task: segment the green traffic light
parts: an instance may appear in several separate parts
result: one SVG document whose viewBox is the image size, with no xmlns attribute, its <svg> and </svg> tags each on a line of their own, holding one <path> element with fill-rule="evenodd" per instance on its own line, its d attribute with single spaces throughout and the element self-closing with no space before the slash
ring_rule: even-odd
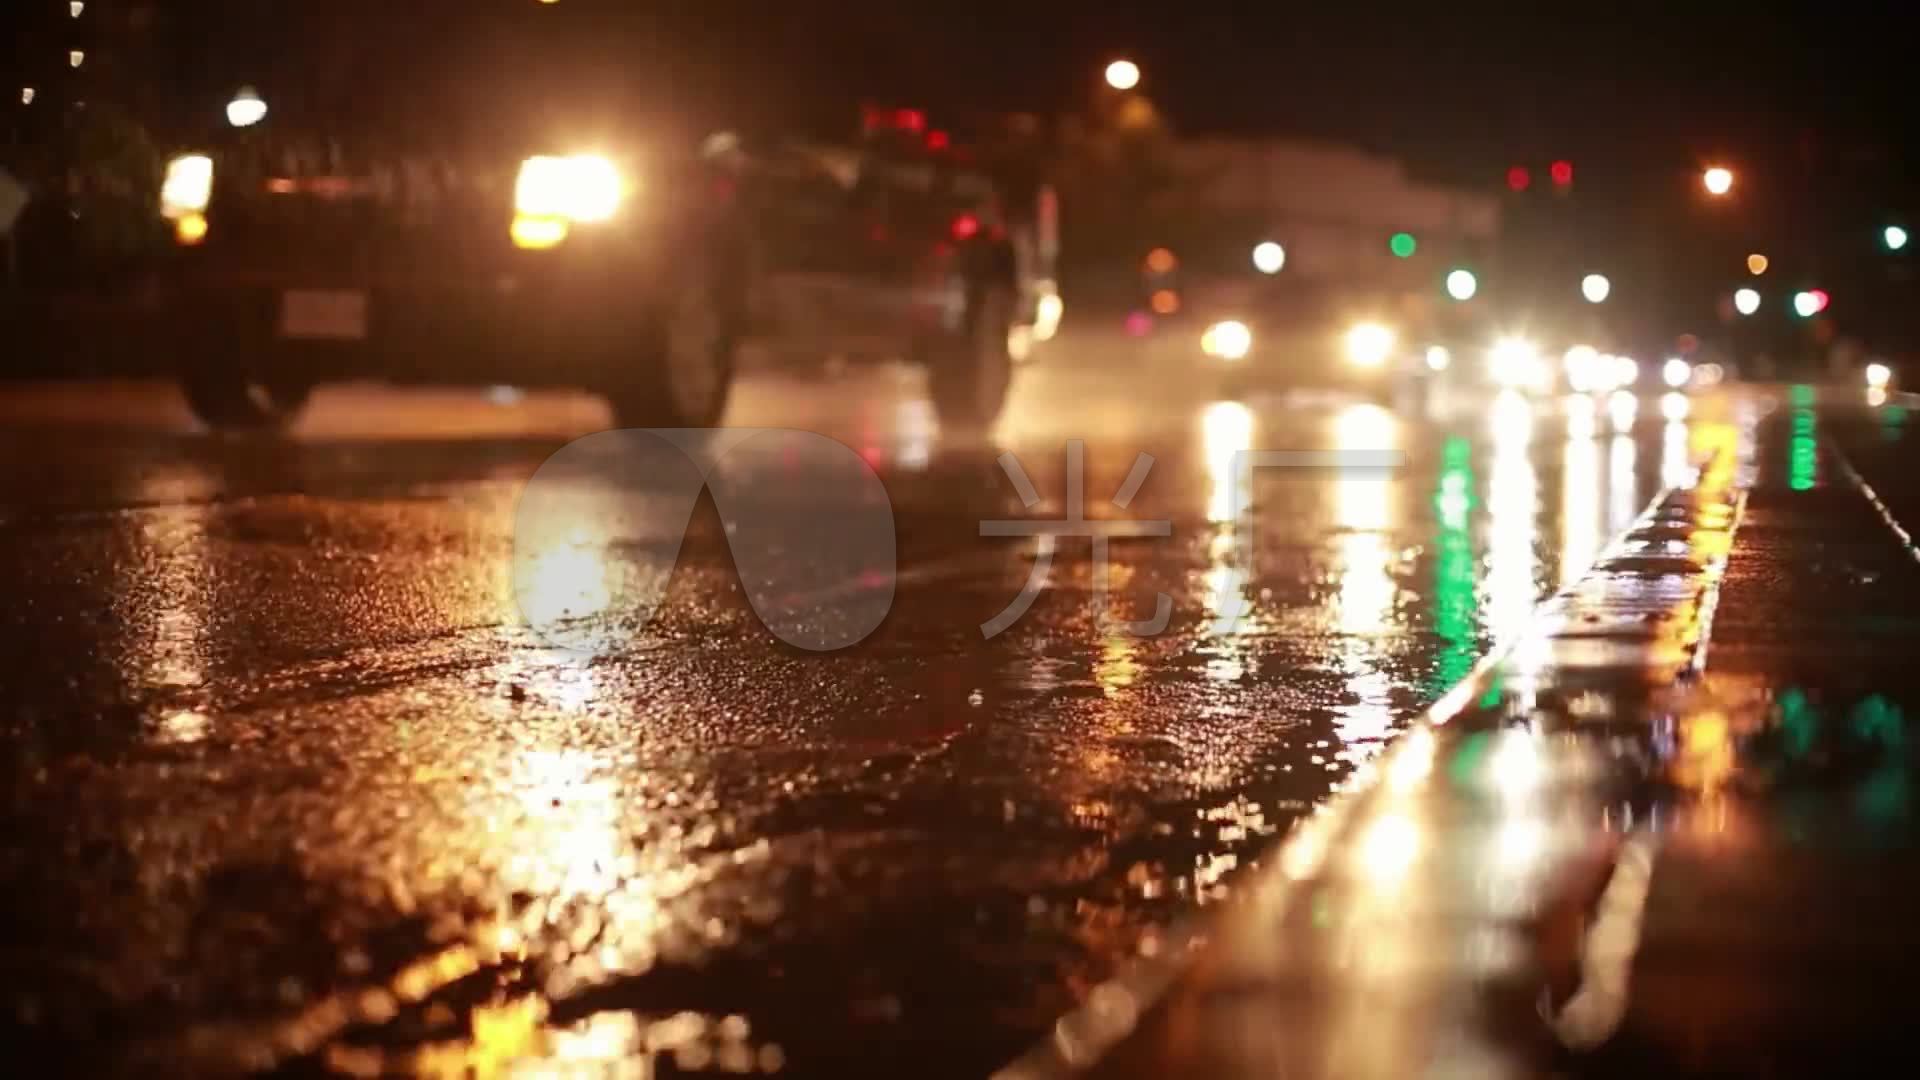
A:
<svg viewBox="0 0 1920 1080">
<path fill-rule="evenodd" d="M 1390 239 L 1389 246 L 1393 255 L 1402 258 L 1412 257 L 1418 248 L 1416 239 L 1411 233 L 1400 232 L 1393 235 Z"/>
</svg>

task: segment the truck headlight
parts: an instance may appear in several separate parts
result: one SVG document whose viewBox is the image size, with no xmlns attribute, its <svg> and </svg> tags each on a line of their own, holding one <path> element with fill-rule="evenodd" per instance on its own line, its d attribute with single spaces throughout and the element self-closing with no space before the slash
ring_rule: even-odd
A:
<svg viewBox="0 0 1920 1080">
<path fill-rule="evenodd" d="M 213 172 L 213 160 L 205 154 L 187 154 L 174 157 L 166 165 L 160 192 L 161 213 L 166 219 L 177 221 L 190 215 L 204 213 L 210 201 Z"/>
<path fill-rule="evenodd" d="M 1229 361 L 1237 361 L 1245 358 L 1250 353 L 1252 338 L 1251 331 L 1245 324 L 1237 320 L 1225 320 L 1213 324 L 1204 331 L 1201 341 L 1202 350 L 1206 355 Z"/>
<path fill-rule="evenodd" d="M 573 223 L 603 223 L 615 217 L 626 194 L 626 185 L 618 169 L 609 159 L 596 155 L 577 155 L 565 157 L 539 156 L 526 159 L 521 166 L 515 184 L 515 218 L 510 232 L 516 246 L 535 249 L 553 247 L 565 239 Z"/>
<path fill-rule="evenodd" d="M 526 159 L 521 166 L 515 185 L 515 207 L 517 212 L 526 216 L 558 218 L 577 223 L 603 222 L 611 219 L 619 208 L 624 193 L 622 179 L 618 170 L 609 159 L 595 155 L 578 155 L 566 157 L 538 156 Z"/>
<path fill-rule="evenodd" d="M 1392 352 L 1396 338 L 1393 329 L 1378 323 L 1364 322 L 1355 325 L 1348 330 L 1344 341 L 1347 360 L 1358 366 L 1371 368 L 1381 366 Z"/>
</svg>

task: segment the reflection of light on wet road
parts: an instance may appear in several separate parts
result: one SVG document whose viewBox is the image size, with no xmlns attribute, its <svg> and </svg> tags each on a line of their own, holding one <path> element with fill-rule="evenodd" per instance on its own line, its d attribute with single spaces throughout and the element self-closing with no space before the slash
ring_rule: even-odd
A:
<svg viewBox="0 0 1920 1080">
<path fill-rule="evenodd" d="M 1391 892 L 1399 886 L 1420 854 L 1422 840 L 1420 826 L 1412 817 L 1398 813 L 1388 813 L 1381 816 L 1369 827 L 1360 844 L 1360 862 L 1370 885 L 1378 891 Z"/>
<path fill-rule="evenodd" d="M 1529 622 L 1536 594 L 1537 478 L 1529 447 L 1533 419 L 1530 405 L 1521 396 L 1508 392 L 1495 402 L 1494 441 L 1488 493 L 1489 531 L 1485 624 L 1497 648 L 1511 641 Z"/>
<path fill-rule="evenodd" d="M 1252 448 L 1254 429 L 1253 414 L 1244 404 L 1233 401 L 1219 401 L 1207 406 L 1202 416 L 1202 432 L 1210 489 L 1208 520 L 1215 523 L 1233 523 L 1246 509 L 1252 493 L 1236 481 L 1235 474 L 1240 456 Z"/>
<path fill-rule="evenodd" d="M 1625 530 L 1635 520 L 1640 508 L 1636 466 L 1637 444 L 1630 435 L 1621 434 L 1613 437 L 1610 444 L 1608 485 L 1609 503 L 1608 523 L 1610 531 L 1617 533 Z"/>
<path fill-rule="evenodd" d="M 129 626 L 145 626 L 150 634 L 139 676 L 159 687 L 191 687 L 201 685 L 207 676 L 204 666 L 209 581 L 205 517 L 197 512 L 164 511 L 143 524 L 141 531 L 151 563 L 151 575 L 161 586 L 122 617 Z"/>
<path fill-rule="evenodd" d="M 581 539 L 568 543 L 558 543 L 526 556 L 517 594 L 523 615 L 536 626 L 569 619 L 589 618 L 605 611 L 611 603 L 612 596 L 604 548 Z"/>
<path fill-rule="evenodd" d="M 1689 459 L 1689 429 L 1685 421 L 1668 421 L 1663 430 L 1661 469 L 1661 483 L 1663 487 L 1674 488 L 1690 486 L 1694 477 L 1694 470 Z"/>
<path fill-rule="evenodd" d="M 1335 604 L 1335 625 L 1346 640 L 1341 654 L 1350 676 L 1346 687 L 1356 702 L 1337 709 L 1344 759 L 1358 763 L 1377 753 L 1391 729 L 1390 680 L 1379 668 L 1380 648 L 1376 638 L 1392 630 L 1397 587 L 1391 572 L 1395 556 L 1387 530 L 1390 524 L 1394 480 L 1383 471 L 1343 473 L 1336 482 L 1335 522 L 1339 581 Z M 1336 420 L 1337 449 L 1348 451 L 1391 449 L 1395 442 L 1394 418 L 1379 406 L 1366 405 L 1347 408 Z"/>
<path fill-rule="evenodd" d="M 1209 489 L 1207 516 L 1215 531 L 1208 544 L 1208 568 L 1203 576 L 1203 595 L 1209 620 L 1207 634 L 1221 636 L 1252 633 L 1251 614 L 1252 603 L 1247 591 L 1251 553 L 1240 548 L 1247 540 L 1241 533 L 1252 502 L 1251 472 L 1242 468 L 1254 440 L 1254 418 L 1250 410 L 1240 402 L 1222 401 L 1209 404 L 1201 415 L 1201 435 Z M 1243 668 L 1238 651 L 1217 657 L 1209 666 L 1210 674 L 1229 681 L 1238 678 Z"/>
<path fill-rule="evenodd" d="M 1575 425 L 1572 413 L 1569 418 L 1569 434 L 1565 446 L 1562 476 L 1562 527 L 1560 583 L 1563 587 L 1572 583 L 1593 563 L 1601 541 L 1600 502 L 1601 481 L 1598 450 L 1592 431 L 1592 418 L 1589 410 L 1585 425 Z M 1583 426 L 1585 431 L 1575 432 L 1578 426 Z"/>
<path fill-rule="evenodd" d="M 1488 764 L 1488 777 L 1494 788 L 1507 798 L 1516 799 L 1524 798 L 1533 792 L 1545 774 L 1545 761 L 1539 736 L 1524 728 L 1512 728 L 1498 736 L 1499 744 L 1493 751 Z"/>
<path fill-rule="evenodd" d="M 1635 421 L 1638 408 L 1638 398 L 1629 390 L 1616 390 L 1608 397 L 1608 410 L 1612 428 L 1615 432 L 1624 433 L 1630 431 Z"/>
</svg>

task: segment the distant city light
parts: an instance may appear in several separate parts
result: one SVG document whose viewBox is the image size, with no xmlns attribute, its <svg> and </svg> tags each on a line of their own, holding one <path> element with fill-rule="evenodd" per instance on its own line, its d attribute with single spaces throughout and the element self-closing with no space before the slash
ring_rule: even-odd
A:
<svg viewBox="0 0 1920 1080">
<path fill-rule="evenodd" d="M 1909 235 L 1906 229 L 1897 225 L 1888 225 L 1883 231 L 1883 241 L 1889 250 L 1897 251 L 1903 249 L 1908 243 Z"/>
<path fill-rule="evenodd" d="M 1104 73 L 1107 84 L 1114 89 L 1123 91 L 1133 89 L 1140 81 L 1140 69 L 1134 62 L 1124 59 L 1117 59 L 1108 64 Z"/>
<path fill-rule="evenodd" d="M 1391 253 L 1397 257 L 1404 258 L 1412 257 L 1417 250 L 1417 240 L 1412 234 L 1404 232 L 1394 233 L 1390 239 L 1389 246 Z"/>
<path fill-rule="evenodd" d="M 23 87 L 21 91 L 21 103 L 24 105 L 29 105 L 33 102 L 36 95 L 36 88 L 30 87 Z"/>
<path fill-rule="evenodd" d="M 231 126 L 238 127 L 247 127 L 259 123 L 267 114 L 267 106 L 252 87 L 242 87 L 226 107 L 226 116 Z"/>
<path fill-rule="evenodd" d="M 70 67 L 77 68 L 81 67 L 85 59 L 85 53 L 81 50 L 70 50 L 68 56 Z"/>
<path fill-rule="evenodd" d="M 1754 253 L 1747 256 L 1746 263 L 1747 268 L 1752 275 L 1757 276 L 1764 274 L 1769 267 L 1769 258 L 1763 254 Z"/>
<path fill-rule="evenodd" d="M 1742 315 L 1753 315 L 1761 305 L 1761 296 L 1758 291 L 1751 288 L 1739 288 L 1733 295 L 1733 301 L 1736 311 Z"/>
<path fill-rule="evenodd" d="M 1252 258 L 1256 269 L 1265 274 L 1275 274 L 1283 268 L 1286 256 L 1285 250 L 1279 243 L 1272 241 L 1264 241 L 1253 247 Z"/>
<path fill-rule="evenodd" d="M 69 4 L 70 17 L 76 19 L 80 18 L 85 8 L 84 0 L 72 0 Z"/>
<path fill-rule="evenodd" d="M 1470 300 L 1477 292 L 1477 278 L 1471 271 L 1464 269 L 1455 269 L 1448 274 L 1445 280 L 1445 287 L 1449 296 L 1458 301 Z"/>
<path fill-rule="evenodd" d="M 1604 302 L 1610 294 L 1611 287 L 1609 279 L 1603 275 L 1596 273 L 1585 275 L 1581 282 L 1581 291 L 1586 300 L 1596 304 Z"/>
<path fill-rule="evenodd" d="M 1180 307 L 1180 300 L 1178 294 L 1169 289 L 1162 289 L 1153 293 L 1150 299 L 1150 305 L 1155 313 L 1162 315 L 1170 315 L 1176 313 Z"/>
<path fill-rule="evenodd" d="M 1160 247 L 1149 252 L 1145 259 L 1145 266 L 1148 271 L 1158 274 L 1165 274 L 1176 268 L 1178 261 L 1171 249 Z"/>
<path fill-rule="evenodd" d="M 1724 196 L 1729 192 L 1733 184 L 1734 178 L 1733 173 L 1729 169 L 1719 166 L 1715 166 L 1705 169 L 1702 175 L 1702 182 L 1708 193 L 1714 196 Z"/>
</svg>

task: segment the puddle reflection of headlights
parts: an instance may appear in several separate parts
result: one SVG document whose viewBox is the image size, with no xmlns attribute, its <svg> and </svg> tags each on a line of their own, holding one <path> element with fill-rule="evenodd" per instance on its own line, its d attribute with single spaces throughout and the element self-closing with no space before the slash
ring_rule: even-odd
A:
<svg viewBox="0 0 1920 1080">
<path fill-rule="evenodd" d="M 1383 364 L 1391 353 L 1395 343 L 1395 334 L 1393 330 L 1379 323 L 1364 322 L 1355 325 L 1346 333 L 1344 345 L 1347 358 L 1353 364 L 1363 367 L 1377 367 Z"/>
<path fill-rule="evenodd" d="M 1213 324 L 1204 331 L 1201 341 L 1202 350 L 1208 356 L 1230 361 L 1237 361 L 1245 358 L 1250 351 L 1252 339 L 1251 330 L 1243 323 L 1236 320 L 1225 320 Z"/>
</svg>

